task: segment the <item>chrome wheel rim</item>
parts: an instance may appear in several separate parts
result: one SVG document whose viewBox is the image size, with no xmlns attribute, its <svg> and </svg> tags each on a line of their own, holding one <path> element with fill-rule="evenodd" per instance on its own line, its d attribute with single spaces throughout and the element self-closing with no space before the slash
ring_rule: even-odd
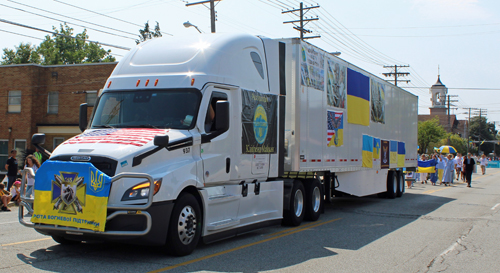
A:
<svg viewBox="0 0 500 273">
<path fill-rule="evenodd" d="M 197 222 L 195 212 L 191 206 L 185 206 L 182 210 L 179 216 L 178 223 L 178 235 L 181 242 L 185 245 L 190 244 L 193 240 L 196 233 L 196 226 Z"/>
<path fill-rule="evenodd" d="M 300 189 L 296 191 L 294 198 L 294 203 L 295 213 L 296 217 L 300 217 L 302 215 L 303 207 L 303 201 L 304 201 L 303 197 L 303 193 Z"/>
<path fill-rule="evenodd" d="M 395 176 L 393 178 L 393 192 L 396 193 L 397 193 L 397 180 Z"/>
<path fill-rule="evenodd" d="M 313 197 L 312 195 L 313 203 L 313 208 L 314 212 L 318 212 L 320 207 L 321 200 L 321 196 L 320 189 L 317 187 L 315 187 L 313 191 Z"/>
</svg>

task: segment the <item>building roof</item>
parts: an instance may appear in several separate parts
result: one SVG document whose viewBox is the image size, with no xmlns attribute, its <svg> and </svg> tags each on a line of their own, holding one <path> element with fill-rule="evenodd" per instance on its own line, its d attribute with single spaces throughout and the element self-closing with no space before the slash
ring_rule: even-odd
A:
<svg viewBox="0 0 500 273">
<path fill-rule="evenodd" d="M 446 86 L 441 82 L 440 77 L 440 75 L 438 75 L 438 77 L 437 82 L 431 87 L 438 86 L 444 86 L 442 87 Z"/>
</svg>

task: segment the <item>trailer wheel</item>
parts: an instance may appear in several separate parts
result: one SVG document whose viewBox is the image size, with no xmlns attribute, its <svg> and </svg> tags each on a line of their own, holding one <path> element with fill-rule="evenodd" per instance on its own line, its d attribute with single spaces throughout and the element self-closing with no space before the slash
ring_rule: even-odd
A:
<svg viewBox="0 0 500 273">
<path fill-rule="evenodd" d="M 166 247 L 169 254 L 176 256 L 184 256 L 193 252 L 199 240 L 201 233 L 201 210 L 199 204 L 194 196 L 188 193 L 182 193 L 177 200 L 172 213 L 166 241 Z"/>
<path fill-rule="evenodd" d="M 305 201 L 305 219 L 311 221 L 315 221 L 319 219 L 322 210 L 323 204 L 323 196 L 321 183 L 316 179 L 306 179 L 304 184 L 306 196 Z"/>
<path fill-rule="evenodd" d="M 72 240 L 66 239 L 67 238 L 61 236 L 57 236 L 53 235 L 54 236 L 51 236 L 53 240 L 62 245 L 72 245 L 81 243 L 81 241 Z"/>
<path fill-rule="evenodd" d="M 386 193 L 387 198 L 392 199 L 393 199 L 396 197 L 398 184 L 397 181 L 397 176 L 395 171 L 389 171 L 387 177 L 387 195 Z"/>
<path fill-rule="evenodd" d="M 396 197 L 402 197 L 405 191 L 404 178 L 402 174 L 402 172 L 396 172 L 397 182 L 398 187 L 397 188 L 397 192 Z"/>
<path fill-rule="evenodd" d="M 305 192 L 303 184 L 300 180 L 294 180 L 292 189 L 291 194 L 289 210 L 283 210 L 283 224 L 290 226 L 299 226 L 303 220 L 304 216 L 304 199 Z"/>
</svg>

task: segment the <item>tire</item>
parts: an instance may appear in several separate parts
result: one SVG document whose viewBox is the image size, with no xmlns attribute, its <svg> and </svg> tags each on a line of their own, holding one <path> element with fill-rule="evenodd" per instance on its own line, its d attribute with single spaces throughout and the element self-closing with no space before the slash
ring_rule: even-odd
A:
<svg viewBox="0 0 500 273">
<path fill-rule="evenodd" d="M 170 255 L 179 256 L 184 256 L 192 253 L 198 244 L 202 230 L 202 216 L 199 204 L 195 197 L 189 193 L 182 193 L 177 200 L 172 213 L 167 235 L 166 246 L 167 251 Z"/>
<path fill-rule="evenodd" d="M 304 219 L 304 215 L 305 207 L 304 209 L 305 190 L 303 185 L 300 180 L 294 180 L 290 199 L 289 210 L 283 210 L 283 224 L 289 226 L 299 226 Z"/>
<path fill-rule="evenodd" d="M 397 182 L 397 190 L 396 197 L 402 197 L 405 191 L 405 184 L 404 177 L 402 173 L 403 172 L 396 172 Z"/>
<path fill-rule="evenodd" d="M 304 184 L 305 192 L 305 213 L 304 218 L 309 221 L 314 221 L 318 220 L 322 211 L 324 201 L 323 194 L 322 186 L 319 180 L 315 179 L 306 179 Z"/>
<path fill-rule="evenodd" d="M 81 243 L 81 241 L 72 240 L 66 239 L 67 238 L 61 236 L 57 236 L 53 235 L 54 236 L 51 236 L 53 240 L 62 245 L 72 245 Z"/>
<path fill-rule="evenodd" d="M 389 171 L 387 177 L 387 190 L 386 194 L 387 198 L 392 199 L 393 199 L 396 197 L 397 193 L 397 175 L 395 171 Z"/>
</svg>

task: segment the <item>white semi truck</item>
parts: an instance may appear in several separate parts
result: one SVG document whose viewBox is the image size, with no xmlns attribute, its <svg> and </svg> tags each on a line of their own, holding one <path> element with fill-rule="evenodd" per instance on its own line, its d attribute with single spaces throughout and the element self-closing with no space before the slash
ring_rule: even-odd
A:
<svg viewBox="0 0 500 273">
<path fill-rule="evenodd" d="M 162 245 L 173 255 L 186 255 L 192 252 L 199 241 L 211 242 L 274 224 L 300 225 L 304 219 L 314 221 L 320 217 L 324 203 L 341 194 L 364 196 L 380 193 L 392 198 L 401 196 L 404 191 L 402 169 L 417 167 L 417 97 L 341 59 L 299 39 L 271 39 L 240 34 L 203 34 L 198 36 L 158 38 L 141 43 L 119 62 L 98 97 L 91 119 L 87 123 L 86 104 L 80 106 L 80 127 L 83 133 L 62 143 L 50 155 L 50 166 L 60 169 L 61 177 L 51 181 L 37 174 L 35 180 L 35 199 L 23 196 L 23 205 L 20 210 L 20 222 L 54 238 L 58 243 L 72 243 L 91 240 L 119 240 L 139 244 Z M 91 182 L 82 178 L 74 188 L 74 198 L 56 199 L 73 191 L 67 189 L 77 177 L 68 162 L 86 163 L 111 177 L 105 217 L 100 230 L 73 226 L 75 222 L 96 223 L 77 219 L 80 214 L 93 209 L 89 204 L 89 190 L 80 192 L 81 185 L 97 185 L 93 171 Z M 38 214 L 35 206 L 45 206 L 39 196 L 43 183 L 51 183 L 50 208 Z M 38 218 L 66 221 L 66 225 L 24 218 L 23 207 Z M 32 142 L 40 148 L 45 138 L 44 134 L 34 134 Z M 76 208 L 71 200 L 80 200 Z"/>
</svg>

